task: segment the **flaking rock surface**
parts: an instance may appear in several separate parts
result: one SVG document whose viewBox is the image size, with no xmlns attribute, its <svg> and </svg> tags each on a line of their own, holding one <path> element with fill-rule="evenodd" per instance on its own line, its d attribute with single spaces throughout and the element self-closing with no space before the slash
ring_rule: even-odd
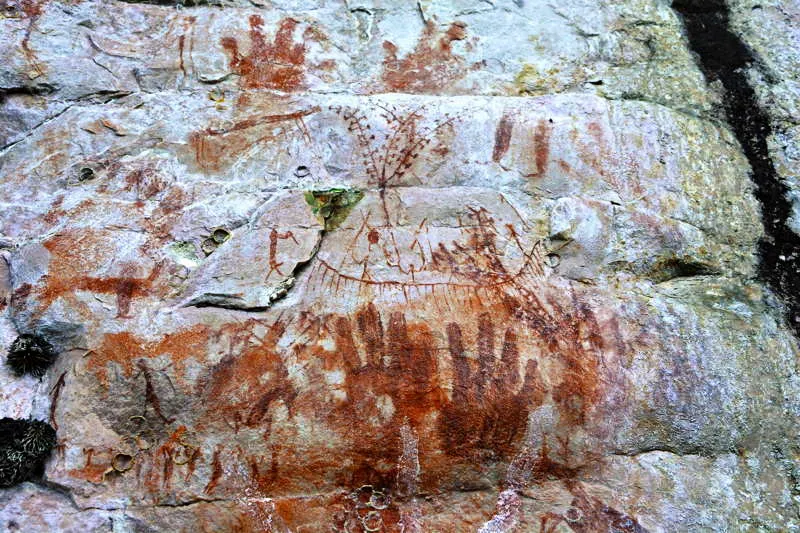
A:
<svg viewBox="0 0 800 533">
<path fill-rule="evenodd" d="M 551 532 L 800 531 L 800 479 L 798 345 L 779 298 L 759 276 L 758 245 L 765 233 L 745 152 L 719 112 L 722 92 L 706 83 L 676 12 L 661 0 L 587 1 L 198 1 L 0 0 L 0 345 L 6 349 L 19 333 L 38 332 L 61 353 L 42 381 L 0 369 L 0 416 L 44 418 L 57 430 L 58 444 L 41 479 L 0 491 L 0 531 Z M 788 13 L 769 60 L 778 76 L 756 92 L 775 99 L 776 143 L 796 130 L 796 67 L 789 67 L 798 16 Z M 788 144 L 771 152 L 786 180 L 799 171 Z M 734 2 L 732 29 L 746 27 L 745 2 Z M 778 17 L 780 1 L 747 8 Z M 757 47 L 764 23 L 744 37 Z"/>
</svg>

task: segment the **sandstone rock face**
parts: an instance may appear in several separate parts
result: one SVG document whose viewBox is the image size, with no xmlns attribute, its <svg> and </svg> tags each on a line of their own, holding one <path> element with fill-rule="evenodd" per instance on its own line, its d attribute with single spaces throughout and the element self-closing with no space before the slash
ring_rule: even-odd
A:
<svg viewBox="0 0 800 533">
<path fill-rule="evenodd" d="M 49 420 L 60 440 L 41 480 L 0 491 L 0 529 L 10 531 L 321 531 L 488 532 L 795 531 L 800 529 L 800 388 L 797 338 L 758 256 L 766 233 L 746 151 L 720 112 L 725 93 L 706 83 L 677 13 L 662 0 L 590 1 L 398 2 L 4 0 L 0 30 L 0 118 L 0 340 L 5 349 L 19 333 L 38 332 L 58 348 L 61 357 L 41 381 L 0 368 L 0 416 Z M 764 13 L 787 13 L 780 27 L 788 42 L 798 26 L 790 3 L 731 3 L 731 30 L 775 65 L 775 81 L 753 81 L 760 99 L 775 95 L 775 143 L 791 133 L 798 90 L 792 46 L 766 44 Z M 787 181 L 799 171 L 789 145 L 770 152 Z"/>
</svg>

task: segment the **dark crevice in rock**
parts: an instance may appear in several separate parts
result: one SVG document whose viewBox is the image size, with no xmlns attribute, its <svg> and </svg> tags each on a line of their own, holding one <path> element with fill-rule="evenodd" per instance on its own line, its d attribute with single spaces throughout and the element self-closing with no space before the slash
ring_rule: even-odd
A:
<svg viewBox="0 0 800 533">
<path fill-rule="evenodd" d="M 172 508 L 177 508 L 194 506 L 200 504 L 231 503 L 239 503 L 247 500 L 243 500 L 238 498 L 198 498 L 190 500 L 178 501 L 173 503 L 169 502 L 162 502 L 150 505 L 133 505 L 128 508 L 135 509 Z M 118 508 L 123 510 L 126 508 Z"/>
<path fill-rule="evenodd" d="M 24 141 L 38 130 L 50 122 L 58 118 L 72 108 L 72 104 L 69 104 L 59 111 L 30 128 L 19 138 L 0 147 L 0 156 L 4 155 L 8 151 L 18 144 Z M 0 160 L 0 166 L 2 166 L 2 160 Z"/>
<path fill-rule="evenodd" d="M 204 293 L 200 296 L 184 304 L 183 307 L 187 307 L 206 308 L 210 307 L 230 310 L 234 310 L 252 312 L 262 312 L 267 310 L 270 306 L 251 306 L 246 303 L 243 298 L 235 295 L 227 294 Z M 279 296 L 277 299 L 283 296 Z"/>
<path fill-rule="evenodd" d="M 43 83 L 26 86 L 0 87 L 0 106 L 10 97 L 17 96 L 46 96 L 54 93 L 58 90 L 57 87 L 51 84 Z"/>
<path fill-rule="evenodd" d="M 84 511 L 92 508 L 86 508 L 79 506 L 75 499 L 71 488 L 47 478 L 43 478 L 31 483 L 40 489 L 47 490 L 62 496 L 78 511 Z"/>
<path fill-rule="evenodd" d="M 120 2 L 132 4 L 140 4 L 160 6 L 177 6 L 181 7 L 212 6 L 224 7 L 227 4 L 222 0 L 119 0 Z"/>
<path fill-rule="evenodd" d="M 95 104 L 107 104 L 113 101 L 121 99 L 131 95 L 134 92 L 128 91 L 115 90 L 100 90 L 82 95 L 74 100 L 75 102 Z"/>
<path fill-rule="evenodd" d="M 789 489 L 794 499 L 796 500 L 800 499 L 800 467 L 796 463 L 786 456 L 783 449 L 778 445 L 773 445 L 772 454 L 775 459 L 784 473 L 789 484 Z M 786 450 L 792 455 L 796 456 L 797 446 L 792 449 Z"/>
<path fill-rule="evenodd" d="M 714 458 L 719 456 L 719 453 L 704 453 L 704 451 L 695 447 L 687 450 L 683 450 L 676 447 L 664 445 L 658 445 L 656 446 L 647 446 L 639 449 L 629 450 L 618 450 L 611 453 L 612 456 L 636 458 L 637 456 L 655 453 L 668 453 L 680 457 L 694 456 L 697 457 L 710 457 Z"/>
<path fill-rule="evenodd" d="M 649 277 L 657 283 L 662 283 L 683 278 L 691 278 L 699 276 L 716 276 L 721 275 L 720 271 L 707 264 L 679 258 L 670 258 L 659 261 L 653 266 Z"/>
<path fill-rule="evenodd" d="M 724 0 L 673 0 L 672 7 L 683 19 L 690 45 L 698 57 L 700 66 L 709 81 L 718 81 L 724 89 L 724 112 L 729 124 L 740 143 L 752 169 L 755 196 L 761 204 L 765 235 L 759 243 L 759 276 L 783 299 L 788 311 L 788 319 L 796 334 L 800 333 L 800 237 L 786 225 L 791 213 L 787 184 L 780 180 L 769 154 L 767 141 L 772 131 L 768 115 L 760 106 L 754 90 L 747 79 L 747 70 L 754 62 L 753 52 L 729 28 L 729 10 Z"/>
</svg>

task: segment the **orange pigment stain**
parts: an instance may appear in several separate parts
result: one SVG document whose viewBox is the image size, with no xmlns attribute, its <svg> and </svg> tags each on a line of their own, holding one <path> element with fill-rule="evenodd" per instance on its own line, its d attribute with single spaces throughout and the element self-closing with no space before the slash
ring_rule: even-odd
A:
<svg viewBox="0 0 800 533">
<path fill-rule="evenodd" d="M 93 483 L 99 483 L 103 482 L 105 475 L 111 467 L 110 458 L 106 461 L 98 461 L 95 457 L 97 452 L 92 448 L 85 448 L 83 451 L 85 458 L 85 466 L 80 469 L 69 470 L 68 473 L 71 477 L 84 480 Z"/>
<path fill-rule="evenodd" d="M 509 148 L 514 122 L 513 116 L 504 113 L 496 129 L 495 136 L 495 141 L 492 158 L 493 162 L 499 162 L 508 150 Z"/>
<path fill-rule="evenodd" d="M 105 253 L 110 254 L 104 241 L 108 237 L 91 230 L 84 229 L 68 231 L 58 234 L 43 242 L 44 246 L 51 254 L 45 285 L 36 289 L 41 309 L 45 309 L 60 297 L 69 297 L 79 290 L 103 294 L 112 294 L 116 296 L 117 318 L 129 318 L 130 306 L 134 299 L 149 295 L 161 271 L 161 265 L 157 265 L 148 276 L 143 278 L 124 275 L 127 271 L 133 273 L 133 267 L 123 269 L 122 276 L 103 277 L 87 276 L 82 271 L 89 265 L 103 262 Z"/>
<path fill-rule="evenodd" d="M 105 334 L 99 347 L 91 351 L 87 359 L 87 369 L 93 373 L 104 387 L 108 388 L 108 363 L 116 363 L 122 368 L 123 374 L 127 379 L 132 376 L 138 359 L 149 359 L 165 354 L 169 354 L 171 361 L 178 364 L 177 374 L 181 374 L 180 364 L 184 361 L 193 357 L 202 358 L 206 355 L 206 347 L 212 331 L 207 326 L 199 325 L 193 328 L 169 334 L 157 341 L 144 341 L 128 332 Z"/>
</svg>

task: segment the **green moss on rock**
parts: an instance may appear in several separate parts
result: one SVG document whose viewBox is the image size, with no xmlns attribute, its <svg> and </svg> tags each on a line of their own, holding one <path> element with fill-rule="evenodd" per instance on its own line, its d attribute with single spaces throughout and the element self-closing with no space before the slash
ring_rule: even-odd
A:
<svg viewBox="0 0 800 533">
<path fill-rule="evenodd" d="M 331 188 L 331 189 L 307 191 L 305 194 L 305 199 L 315 215 L 323 221 L 326 230 L 332 230 L 338 227 L 347 217 L 350 211 L 364 196 L 360 190 L 353 189 Z"/>
</svg>

